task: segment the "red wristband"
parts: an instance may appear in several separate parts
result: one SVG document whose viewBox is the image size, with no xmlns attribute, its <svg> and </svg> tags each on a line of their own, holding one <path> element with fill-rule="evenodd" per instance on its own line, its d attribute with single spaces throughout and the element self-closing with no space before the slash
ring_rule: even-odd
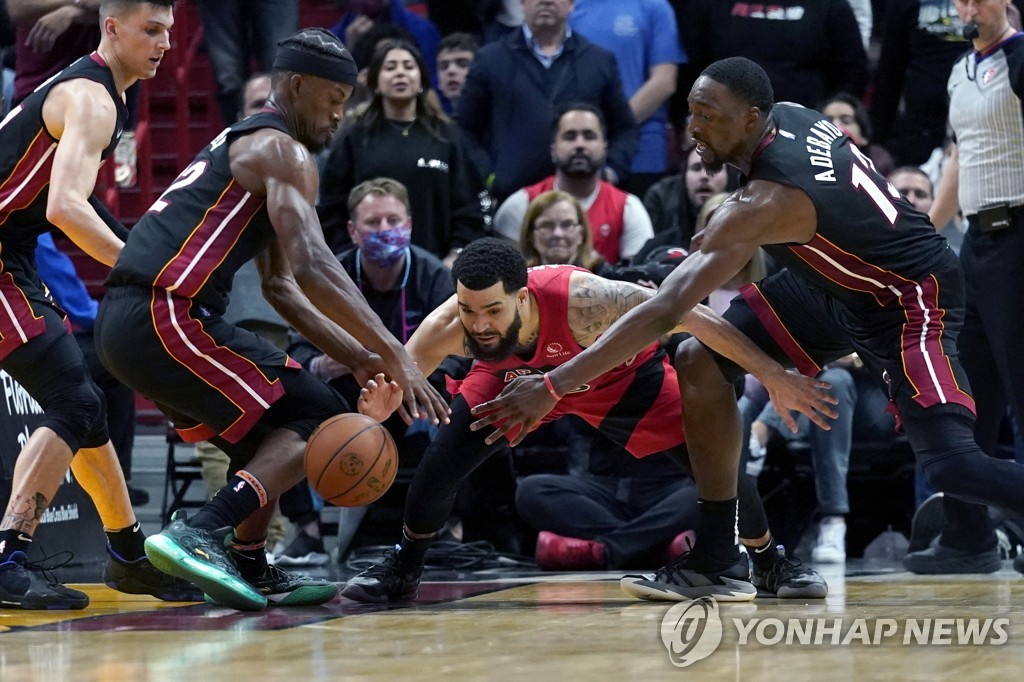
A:
<svg viewBox="0 0 1024 682">
<path fill-rule="evenodd" d="M 543 379 L 546 386 L 549 392 L 554 398 L 557 401 L 561 400 L 562 396 L 557 393 L 549 377 L 548 373 L 545 372 L 543 375 Z"/>
</svg>

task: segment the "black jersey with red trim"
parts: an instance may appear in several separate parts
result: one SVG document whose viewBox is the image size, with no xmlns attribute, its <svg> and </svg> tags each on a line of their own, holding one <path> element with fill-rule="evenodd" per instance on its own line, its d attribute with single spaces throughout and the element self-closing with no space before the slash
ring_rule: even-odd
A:
<svg viewBox="0 0 1024 682">
<path fill-rule="evenodd" d="M 230 166 L 229 149 L 234 140 L 262 129 L 271 128 L 290 134 L 280 113 L 265 110 L 229 126 L 198 154 L 132 229 L 128 240 L 107 280 L 107 286 L 133 285 L 163 288 L 178 296 L 196 300 L 213 312 L 223 314 L 230 294 L 233 277 L 238 268 L 264 250 L 275 238 L 264 198 L 252 195 L 234 179 Z"/>
<path fill-rule="evenodd" d="M 64 82 L 77 79 L 91 80 L 103 84 L 116 105 L 116 125 L 109 144 L 100 155 L 104 160 L 114 151 L 129 113 L 116 87 L 112 72 L 97 52 L 79 59 L 41 84 L 0 122 L 0 243 L 7 245 L 15 244 L 34 249 L 37 236 L 53 228 L 46 220 L 46 209 L 53 159 L 58 141 L 45 128 L 42 113 L 43 105 L 53 87 Z"/>
<path fill-rule="evenodd" d="M 775 260 L 801 274 L 803 281 L 824 290 L 854 309 L 873 309 L 893 303 L 937 269 L 947 259 L 953 257 L 944 238 L 935 231 L 927 216 L 915 210 L 903 196 L 875 170 L 873 164 L 840 129 L 816 112 L 797 105 L 782 102 L 772 108 L 768 141 L 755 156 L 747 181 L 767 180 L 802 189 L 812 201 L 817 213 L 817 231 L 809 243 L 768 245 L 764 247 Z"/>
</svg>

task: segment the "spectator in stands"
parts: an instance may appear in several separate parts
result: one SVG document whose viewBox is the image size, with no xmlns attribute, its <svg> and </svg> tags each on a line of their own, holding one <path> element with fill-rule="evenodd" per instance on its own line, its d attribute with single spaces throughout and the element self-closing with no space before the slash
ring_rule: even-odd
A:
<svg viewBox="0 0 1024 682">
<path fill-rule="evenodd" d="M 568 474 L 535 474 L 519 479 L 515 497 L 516 509 L 520 516 L 539 531 L 535 554 L 537 565 L 544 570 L 588 570 L 636 568 L 657 565 L 687 550 L 686 538 L 692 544 L 697 515 L 697 494 L 695 484 L 665 452 L 638 459 L 588 426 L 573 419 L 573 426 L 587 431 L 580 447 L 571 448 Z"/>
<path fill-rule="evenodd" d="M 696 75 L 712 62 L 726 57 L 743 56 L 756 62 L 768 73 L 777 101 L 792 101 L 811 108 L 833 93 L 846 92 L 863 98 L 868 82 L 868 63 L 857 22 L 848 0 L 778 0 L 770 4 L 708 0 L 689 0 L 680 28 L 690 61 L 687 71 L 692 77 L 681 84 L 681 91 L 688 92 Z"/>
<path fill-rule="evenodd" d="M 616 185 L 627 178 L 637 146 L 638 130 L 634 116 L 624 95 L 614 55 L 590 42 L 570 29 L 567 19 L 573 5 L 572 0 L 522 0 L 525 19 L 521 29 L 481 49 L 473 63 L 456 110 L 456 119 L 475 149 L 473 158 L 484 164 L 483 173 L 490 179 L 492 196 L 500 202 L 520 188 L 534 184 L 552 173 L 553 166 L 549 150 L 543 144 L 551 124 L 551 112 L 570 102 L 586 102 L 600 109 L 607 124 L 608 153 L 603 178 Z"/>
<path fill-rule="evenodd" d="M 390 178 L 378 177 L 357 185 L 350 193 L 348 214 L 352 216 L 347 225 L 353 246 L 338 256 L 343 267 L 360 289 L 370 306 L 396 338 L 405 343 L 427 315 L 455 293 L 451 277 L 443 263 L 429 252 L 410 243 L 411 200 L 404 184 Z M 276 560 L 282 565 L 317 565 L 328 561 L 319 526 L 318 500 L 314 500 L 307 484 L 303 483 L 281 497 L 281 509 L 299 530 L 294 540 Z M 296 337 L 288 353 L 314 374 L 330 384 L 353 405 L 358 398 L 360 386 L 348 368 L 324 354 L 303 337 Z M 396 414 L 383 423 L 397 443 L 402 468 L 414 468 L 429 441 L 430 426 L 422 419 L 409 426 Z"/>
<path fill-rule="evenodd" d="M 636 255 L 636 261 L 642 261 L 655 249 L 662 246 L 675 246 L 690 250 L 690 241 L 696 232 L 697 216 L 707 200 L 718 193 L 738 187 L 738 179 L 731 167 L 711 174 L 706 169 L 696 151 L 695 145 L 691 144 L 683 153 L 684 162 L 680 172 L 660 180 L 651 187 L 644 196 L 643 204 L 649 215 L 656 235 L 644 245 Z"/>
<path fill-rule="evenodd" d="M 601 110 L 594 105 L 579 102 L 569 104 L 558 113 L 552 124 L 550 154 L 555 166 L 555 174 L 513 193 L 500 207 L 495 216 L 495 232 L 518 243 L 528 204 L 543 192 L 558 189 L 578 199 L 587 212 L 594 248 L 611 265 L 631 259 L 645 242 L 654 235 L 650 219 L 638 198 L 599 178 L 608 154 L 607 131 Z"/>
<path fill-rule="evenodd" d="M 75 3 L 57 0 L 38 2 L 30 0 L 7 0 L 6 5 L 11 20 L 16 27 L 16 63 L 15 86 L 13 104 L 17 104 L 32 92 L 37 86 L 81 56 L 92 52 L 99 43 L 100 35 L 98 15 L 100 0 L 84 0 Z"/>
<path fill-rule="evenodd" d="M 423 73 L 430 76 L 429 82 L 436 85 L 437 79 L 433 69 L 436 62 L 437 50 L 441 35 L 436 26 L 428 20 L 408 10 L 402 0 L 336 0 L 345 12 L 339 21 L 330 30 L 348 46 L 353 46 L 376 25 L 390 23 L 401 27 L 410 33 L 429 67 Z"/>
<path fill-rule="evenodd" d="M 404 40 L 415 45 L 415 41 L 409 31 L 400 26 L 390 23 L 375 24 L 375 25 L 365 33 L 360 36 L 355 44 L 351 46 L 350 51 L 359 69 L 356 86 L 351 97 L 345 103 L 346 121 L 342 125 L 349 125 L 350 121 L 356 118 L 364 112 L 372 97 L 370 90 L 367 85 L 369 66 L 376 51 L 384 42 L 391 40 Z"/>
<path fill-rule="evenodd" d="M 250 62 L 255 59 L 258 71 L 266 72 L 271 69 L 278 42 L 296 31 L 299 18 L 299 0 L 199 0 L 198 4 L 204 33 L 204 42 L 217 86 L 217 99 L 224 125 L 229 125 L 235 121 L 240 110 L 243 87 L 250 73 Z"/>
<path fill-rule="evenodd" d="M 915 166 L 903 166 L 892 171 L 888 177 L 889 182 L 920 212 L 928 214 L 934 201 L 934 187 L 927 173 Z M 954 216 L 946 225 L 938 228 L 939 233 L 945 236 L 951 247 L 959 254 L 964 237 L 964 232 L 958 217 Z"/>
<path fill-rule="evenodd" d="M 460 32 L 445 36 L 439 44 L 437 60 L 437 69 L 441 101 L 446 113 L 451 114 L 460 95 L 469 71 L 470 65 L 479 48 L 479 43 L 475 36 L 467 33 Z"/>
<path fill-rule="evenodd" d="M 520 249 L 529 267 L 550 264 L 570 264 L 579 266 L 608 279 L 628 281 L 656 288 L 681 261 L 683 256 L 675 257 L 671 255 L 642 264 L 612 266 L 594 249 L 588 217 L 580 202 L 573 195 L 557 190 L 540 193 L 530 204 L 523 219 Z"/>
<path fill-rule="evenodd" d="M 948 107 L 947 82 L 952 65 L 970 46 L 962 34 L 963 27 L 953 3 L 946 0 L 889 0 L 882 26 L 880 56 L 874 75 L 870 113 L 875 132 L 875 139 L 890 150 L 898 164 L 923 164 L 936 148 L 942 147 L 946 134 Z"/>
<path fill-rule="evenodd" d="M 846 558 L 846 516 L 849 512 L 848 494 L 846 485 L 853 431 L 853 419 L 857 398 L 857 389 L 846 363 L 855 364 L 855 356 L 851 356 L 844 362 L 831 363 L 818 378 L 833 385 L 828 392 L 839 400 L 836 409 L 838 417 L 830 422 L 831 430 L 825 431 L 812 424 L 802 415 L 795 415 L 800 429 L 794 434 L 784 426 L 772 403 L 768 402 L 751 426 L 750 448 L 754 457 L 763 456 L 771 437 L 809 442 L 814 472 L 815 485 L 820 521 L 818 539 L 812 551 L 812 560 L 821 563 L 844 563 Z"/>
<path fill-rule="evenodd" d="M 489 199 L 460 139 L 457 129 L 441 111 L 424 80 L 426 65 L 418 49 L 409 42 L 389 40 L 375 52 L 368 74 L 368 84 L 373 94 L 368 108 L 334 144 L 322 171 L 318 210 L 328 244 L 337 252 L 349 244 L 347 198 L 353 187 L 366 180 L 379 176 L 392 177 L 409 188 L 412 213 L 412 242 L 450 263 L 459 249 L 485 233 L 485 214 Z"/>
<path fill-rule="evenodd" d="M 643 196 L 647 189 L 669 170 L 666 128 L 668 120 L 666 103 L 676 90 L 679 64 L 686 62 L 686 56 L 681 47 L 674 13 L 667 0 L 576 0 L 570 19 L 571 26 L 589 40 L 615 54 L 624 91 L 636 120 L 640 126 L 638 150 L 634 157 L 629 179 L 623 186 L 636 196 Z"/>
<path fill-rule="evenodd" d="M 894 164 L 891 154 L 882 146 L 872 142 L 872 132 L 870 120 L 866 109 L 860 99 L 848 93 L 837 93 L 819 104 L 818 109 L 827 119 L 846 133 L 852 140 L 871 160 L 878 172 L 885 176 L 892 171 Z"/>
<path fill-rule="evenodd" d="M 530 202 L 522 221 L 520 248 L 528 267 L 553 264 L 572 264 L 604 276 L 606 261 L 594 248 L 586 213 L 579 201 L 573 196 L 558 190 L 551 190 L 540 194 Z"/>
</svg>

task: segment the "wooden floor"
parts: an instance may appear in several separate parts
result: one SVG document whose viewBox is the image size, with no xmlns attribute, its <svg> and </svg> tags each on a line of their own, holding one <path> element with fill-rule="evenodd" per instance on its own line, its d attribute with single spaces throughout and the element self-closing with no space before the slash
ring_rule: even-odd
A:
<svg viewBox="0 0 1024 682">
<path fill-rule="evenodd" d="M 620 591 L 615 573 L 487 578 L 478 574 L 470 581 L 424 583 L 418 602 L 404 607 L 370 607 L 339 598 L 325 607 L 271 609 L 251 615 L 201 604 L 164 604 L 147 597 L 124 596 L 101 585 L 84 585 L 93 603 L 82 612 L 0 612 L 0 681 L 34 680 L 152 681 L 359 680 L 643 680 L 713 679 L 718 680 L 1018 680 L 1024 667 L 1024 579 L 1008 566 L 991 576 L 923 577 L 900 572 L 895 566 L 850 563 L 845 572 L 821 570 L 830 584 L 830 596 L 821 602 L 761 598 L 746 604 L 718 604 L 722 643 L 706 657 L 683 669 L 673 665 L 662 636 L 662 621 L 672 604 L 634 601 Z M 964 628 L 985 626 L 989 628 L 976 644 L 958 643 Z M 693 629 L 675 632 L 669 627 L 669 639 L 695 635 Z"/>
</svg>

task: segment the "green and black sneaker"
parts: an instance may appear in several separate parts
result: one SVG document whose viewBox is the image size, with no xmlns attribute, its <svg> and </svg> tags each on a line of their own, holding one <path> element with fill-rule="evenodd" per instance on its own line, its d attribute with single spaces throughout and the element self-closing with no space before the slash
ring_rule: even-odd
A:
<svg viewBox="0 0 1024 682">
<path fill-rule="evenodd" d="M 229 556 L 223 539 L 213 532 L 188 526 L 183 511 L 175 514 L 170 525 L 161 532 L 146 539 L 145 546 L 146 554 L 153 566 L 163 572 L 194 583 L 217 603 L 240 610 L 262 610 L 267 604 L 267 599 L 243 578 Z"/>
<path fill-rule="evenodd" d="M 249 580 L 250 584 L 266 597 L 269 606 L 314 606 L 323 604 L 334 598 L 338 591 L 337 585 L 330 581 L 295 573 L 290 573 L 278 567 L 268 564 L 263 574 L 257 578 Z M 219 603 L 207 593 L 206 602 Z"/>
</svg>

